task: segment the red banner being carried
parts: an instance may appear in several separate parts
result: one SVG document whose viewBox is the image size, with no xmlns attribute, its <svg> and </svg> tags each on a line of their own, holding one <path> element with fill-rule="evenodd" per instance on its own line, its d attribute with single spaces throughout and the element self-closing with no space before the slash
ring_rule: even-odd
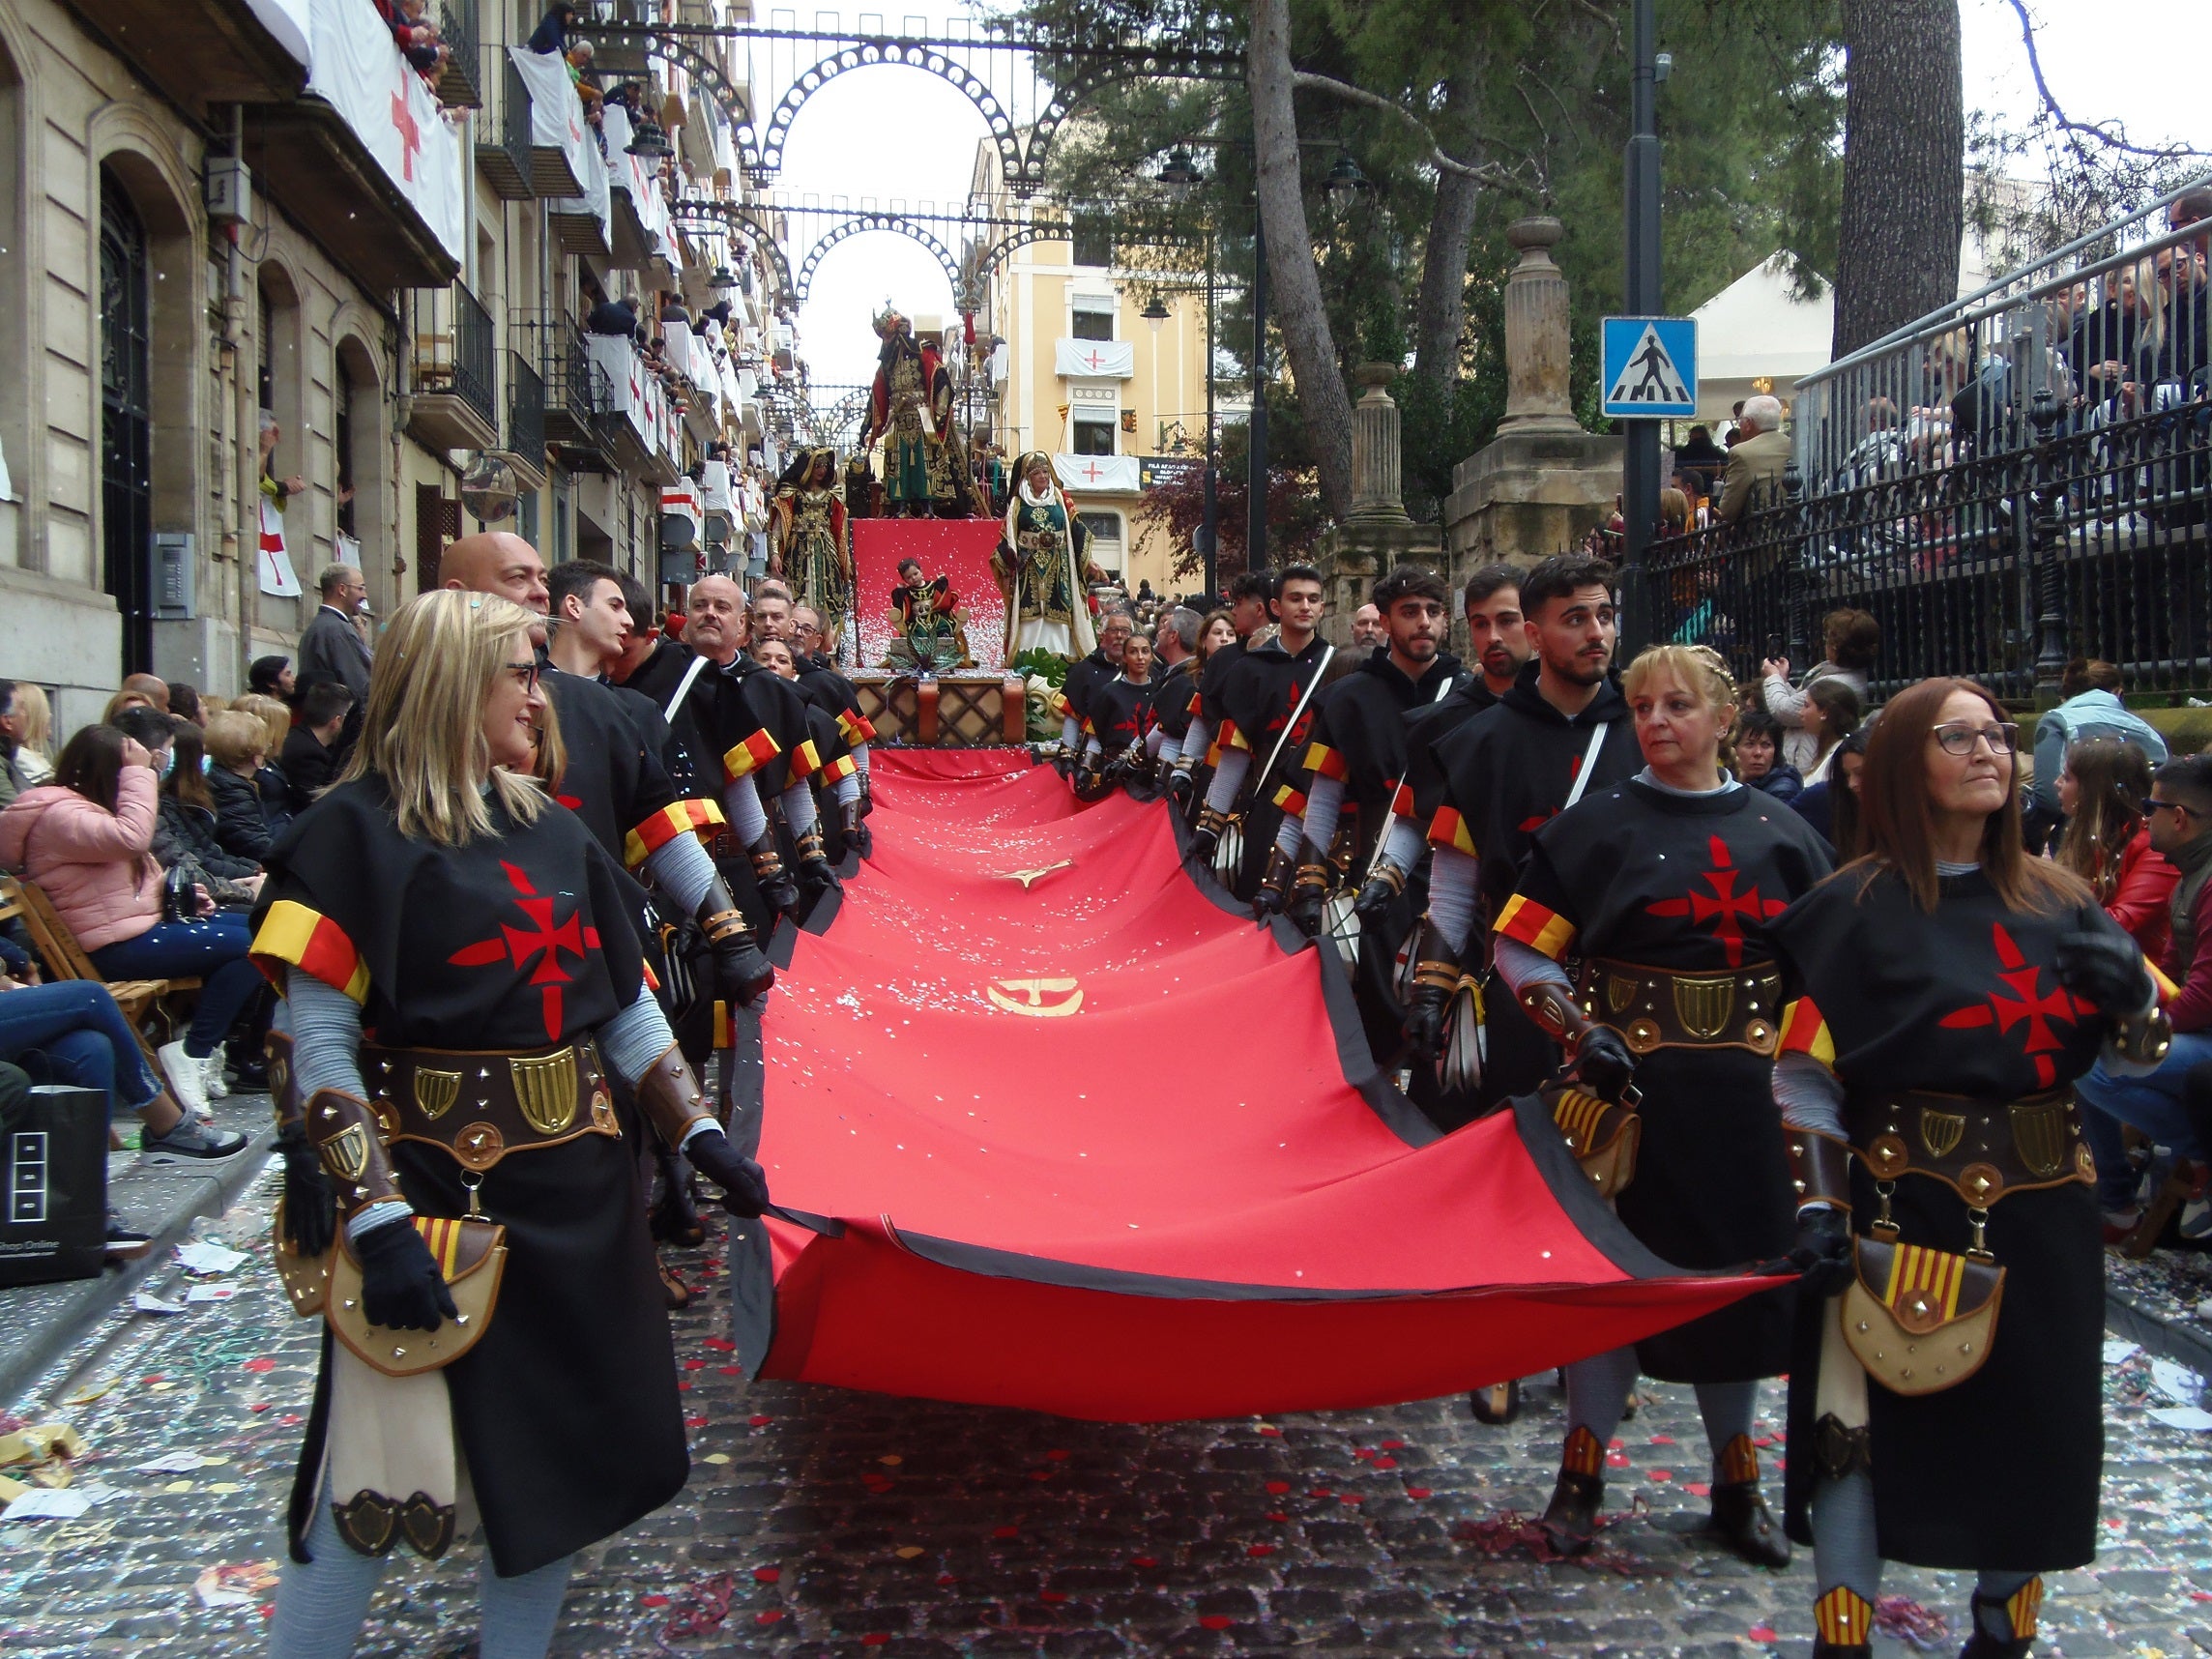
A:
<svg viewBox="0 0 2212 1659">
<path fill-rule="evenodd" d="M 1166 811 L 1119 797 L 1080 811 L 1058 776 L 1004 751 L 880 752 L 874 760 L 876 851 L 825 937 L 803 936 L 766 1013 L 763 1160 L 778 1203 L 844 1223 L 836 1237 L 772 1221 L 777 1324 L 765 1374 L 891 1393 L 1029 1408 L 1099 1420 L 1156 1420 L 1376 1405 L 1463 1391 L 1608 1350 L 1720 1307 L 1774 1280 L 1680 1274 L 1629 1238 L 1533 1107 L 1440 1137 L 1375 1073 L 1340 977 L 1209 901 L 1179 868 Z"/>
</svg>

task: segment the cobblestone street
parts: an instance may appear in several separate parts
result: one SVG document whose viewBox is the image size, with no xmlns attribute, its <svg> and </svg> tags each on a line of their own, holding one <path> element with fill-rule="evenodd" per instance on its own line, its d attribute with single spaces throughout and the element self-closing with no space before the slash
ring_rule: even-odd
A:
<svg viewBox="0 0 2212 1659">
<path fill-rule="evenodd" d="M 1090 1655 L 1297 1649 L 1329 1653 L 1803 1654 L 1809 1647 L 1810 1561 L 1776 1576 L 1741 1566 L 1693 1536 L 1704 1494 L 1702 1443 L 1688 1389 L 1649 1388 L 1612 1456 L 1609 1527 L 1595 1563 L 1542 1565 L 1498 1522 L 1541 1507 L 1555 1464 L 1560 1396 L 1547 1380 L 1510 1429 L 1481 1427 L 1456 1399 L 1364 1412 L 1153 1427 L 1108 1426 L 774 1384 L 747 1389 L 719 1345 L 717 1278 L 707 1252 L 685 1269 L 706 1293 L 677 1321 L 695 1466 L 680 1501 L 587 1557 L 571 1588 L 557 1654 L 758 1651 L 782 1655 Z M 173 1316 L 121 1312 L 16 1409 L 25 1421 L 67 1420 L 90 1445 L 76 1484 L 114 1489 L 82 1519 L 0 1523 L 0 1654 L 206 1656 L 259 1652 L 265 1588 L 238 1606 L 206 1608 L 193 1586 L 207 1569 L 270 1561 L 312 1376 L 314 1326 L 291 1319 L 260 1256 L 225 1278 L 239 1294 Z M 2202 1438 L 2151 1421 L 2151 1372 L 2140 1354 L 2110 1367 L 2106 1550 L 2094 1569 L 2053 1583 L 2041 1651 L 2076 1656 L 2212 1652 L 2212 1557 L 2203 1518 L 2212 1480 Z M 474 1629 L 473 1550 L 435 1573 L 396 1557 L 361 1652 L 387 1656 L 463 1653 Z M 1961 1623 L 1965 1583 L 1898 1571 L 1884 1589 Z M 272 1183 L 265 1179 L 208 1236 L 258 1250 Z M 197 1469 L 136 1470 L 177 1452 L 212 1460 Z M 1777 1433 L 1779 1392 L 1766 1399 L 1760 1434 Z M 1931 1652 L 1957 1647 L 1920 1623 Z M 1892 1624 L 1905 1630 L 1914 1610 L 1891 1604 Z M 173 1268 L 152 1288 L 182 1296 Z"/>
</svg>

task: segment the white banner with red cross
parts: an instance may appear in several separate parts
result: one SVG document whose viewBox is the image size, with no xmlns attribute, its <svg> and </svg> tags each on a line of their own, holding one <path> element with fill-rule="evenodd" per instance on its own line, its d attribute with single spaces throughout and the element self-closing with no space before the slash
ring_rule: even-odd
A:
<svg viewBox="0 0 2212 1659">
<path fill-rule="evenodd" d="M 362 0 L 310 0 L 312 49 L 307 87 L 337 110 L 449 254 L 458 261 L 465 259 L 467 172 L 458 132 L 445 118 L 427 84 L 401 55 L 377 9 Z"/>
</svg>

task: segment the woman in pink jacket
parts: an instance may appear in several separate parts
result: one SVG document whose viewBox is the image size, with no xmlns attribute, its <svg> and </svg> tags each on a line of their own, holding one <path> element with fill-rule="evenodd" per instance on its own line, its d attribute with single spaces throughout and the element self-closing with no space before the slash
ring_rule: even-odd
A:
<svg viewBox="0 0 2212 1659">
<path fill-rule="evenodd" d="M 203 981 L 194 1019 L 182 1040 L 164 1045 L 158 1056 L 178 1100 L 194 1120 L 207 1117 L 207 1068 L 218 1061 L 222 1037 L 261 987 L 261 977 L 247 956 L 250 936 L 244 915 L 213 912 L 188 920 L 163 920 L 165 877 L 149 851 L 159 815 L 157 763 L 140 744 L 111 726 L 80 729 L 57 759 L 53 783 L 21 793 L 0 815 L 0 865 L 19 871 L 42 888 L 101 974 L 109 980 L 197 976 Z"/>
</svg>

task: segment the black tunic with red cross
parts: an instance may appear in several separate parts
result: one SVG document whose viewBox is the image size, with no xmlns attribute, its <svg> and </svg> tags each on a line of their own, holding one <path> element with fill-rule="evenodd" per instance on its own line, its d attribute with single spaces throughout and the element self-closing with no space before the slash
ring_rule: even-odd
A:
<svg viewBox="0 0 2212 1659">
<path fill-rule="evenodd" d="M 1317 634 L 1294 655 L 1277 637 L 1257 648 L 1247 648 L 1225 676 L 1220 700 L 1223 717 L 1214 739 L 1222 752 L 1236 746 L 1253 756 L 1242 788 L 1247 805 L 1243 822 L 1244 862 L 1235 890 L 1240 898 L 1249 898 L 1258 886 L 1284 812 L 1279 794 L 1292 787 L 1293 771 L 1311 737 L 1319 693 L 1309 700 L 1304 693 L 1321 672 L 1329 648 Z"/>
<path fill-rule="evenodd" d="M 1295 789 L 1306 793 L 1318 777 L 1328 776 L 1344 783 L 1345 824 L 1357 827 L 1354 867 L 1361 869 L 1387 817 L 1389 804 L 1405 780 L 1408 759 L 1406 741 L 1409 715 L 1435 705 L 1460 673 L 1460 659 L 1441 652 L 1415 678 L 1408 675 L 1387 650 L 1379 650 L 1361 659 L 1352 671 L 1324 689 L 1315 699 L 1316 718 L 1293 774 Z"/>
<path fill-rule="evenodd" d="M 1152 721 L 1170 741 L 1179 744 L 1188 730 L 1198 697 L 1198 661 L 1193 655 L 1169 668 L 1150 688 Z"/>
<path fill-rule="evenodd" d="M 1091 734 L 1097 739 L 1104 756 L 1111 758 L 1144 742 L 1153 724 L 1153 693 L 1157 687 L 1148 683 L 1132 683 L 1119 676 L 1091 691 L 1086 722 Z"/>
<path fill-rule="evenodd" d="M 1677 974 L 1732 975 L 1737 998 L 1755 995 L 1747 971 L 1773 961 L 1770 923 L 1830 871 L 1826 845 L 1800 816 L 1761 792 L 1739 787 L 1715 796 L 1679 796 L 1632 780 L 1595 790 L 1535 832 L 1519 887 L 1499 914 L 1496 932 L 1556 960 L 1599 959 Z M 1794 1213 L 1781 1119 L 1773 1099 L 1770 1060 L 1749 1050 L 1666 1047 L 1640 1058 L 1635 1082 L 1643 1092 L 1642 1139 L 1634 1179 L 1615 1201 L 1620 1218 L 1642 1241 L 1677 1266 L 1709 1270 L 1785 1256 L 1794 1240 Z M 1638 1345 L 1644 1373 L 1682 1382 L 1722 1382 L 1778 1375 L 1787 1369 L 1794 1302 L 1788 1291 L 1755 1297 Z M 1762 1003 L 1770 1028 L 1781 1010 Z"/>
<path fill-rule="evenodd" d="M 493 807 L 495 832 L 452 848 L 399 834 L 380 778 L 342 783 L 303 814 L 272 852 L 254 923 L 256 960 L 312 975 L 357 1000 L 369 1039 L 387 1045 L 486 1053 L 537 1052 L 581 1041 L 638 997 L 644 974 L 624 874 L 573 813 L 552 806 L 526 827 Z M 522 1574 L 632 1524 L 680 1491 L 688 1468 L 670 1336 L 630 1150 L 623 1140 L 594 1133 L 510 1153 L 482 1175 L 480 1208 L 507 1227 L 508 1258 L 496 1314 L 474 1350 L 446 1368 L 456 1430 L 499 1572 Z M 445 1149 L 402 1139 L 388 1149 L 399 1187 L 419 1215 L 456 1217 L 470 1213 L 462 1169 Z M 322 1465 L 328 1372 L 302 1453 L 301 1482 L 311 1483 Z"/>
<path fill-rule="evenodd" d="M 2072 1182 L 2002 1196 L 1988 1211 L 1986 1242 L 2006 1273 L 1995 1333 L 1981 1370 L 1941 1392 L 1906 1398 L 1869 1380 L 1870 1431 L 1878 1542 L 1884 1557 L 1933 1567 L 2046 1571 L 2087 1564 L 2096 1550 L 2101 1477 L 2105 1278 L 2101 1221 L 2092 1185 Z M 2092 1064 L 2111 1033 L 2107 1017 L 2067 993 L 2054 973 L 2058 941 L 2075 931 L 2127 937 L 2087 896 L 2042 911 L 2010 909 L 1980 870 L 1939 878 L 1936 910 L 1923 912 L 1898 876 L 1860 865 L 1837 874 L 1770 925 L 1791 997 L 1781 1047 L 1824 1065 L 1843 1086 L 1848 1129 L 1889 1092 L 1919 1091 L 1964 1096 L 1995 1108 L 2070 1086 Z M 1889 1202 L 1904 1242 L 1963 1254 L 1973 1242 L 1966 1203 L 1947 1184 L 1909 1174 L 1896 1180 Z M 1790 1509 L 1793 1534 L 1807 1538 L 1819 1338 L 1834 1304 L 1801 1323 L 1790 1397 Z M 1854 1159 L 1852 1225 L 1863 1233 L 1878 1206 L 1872 1176 Z"/>
<path fill-rule="evenodd" d="M 541 681 L 558 718 L 567 764 L 553 791 L 557 799 L 581 820 L 600 846 L 620 863 L 633 871 L 674 836 L 721 821 L 719 803 L 681 799 L 665 766 L 666 726 L 647 698 L 545 666 Z"/>
</svg>

